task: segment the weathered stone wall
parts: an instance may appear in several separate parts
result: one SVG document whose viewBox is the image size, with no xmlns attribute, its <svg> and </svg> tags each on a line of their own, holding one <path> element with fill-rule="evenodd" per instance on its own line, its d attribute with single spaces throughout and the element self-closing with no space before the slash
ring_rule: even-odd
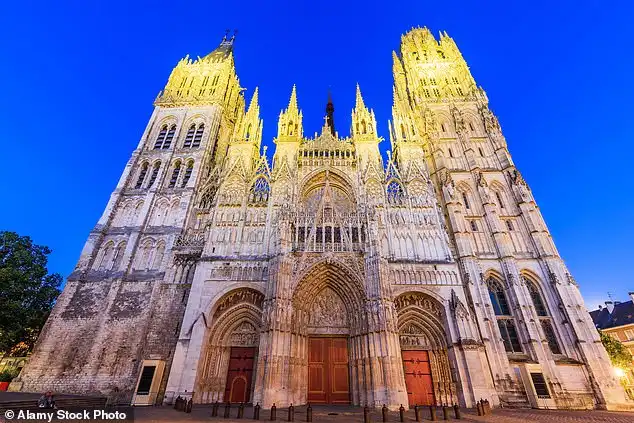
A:
<svg viewBox="0 0 634 423">
<path fill-rule="evenodd" d="M 69 282 L 58 302 L 21 377 L 23 391 L 41 392 L 49 389 L 58 392 L 89 394 L 93 393 L 108 394 L 116 387 L 124 396 L 130 396 L 137 380 L 140 365 L 145 357 L 165 360 L 169 364 L 187 299 L 188 285 L 165 284 L 158 281 L 140 282 L 111 281 L 94 283 Z"/>
</svg>

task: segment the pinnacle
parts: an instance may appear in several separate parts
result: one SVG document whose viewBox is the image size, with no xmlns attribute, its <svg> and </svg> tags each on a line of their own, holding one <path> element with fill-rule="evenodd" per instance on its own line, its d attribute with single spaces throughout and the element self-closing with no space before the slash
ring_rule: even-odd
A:
<svg viewBox="0 0 634 423">
<path fill-rule="evenodd" d="M 247 113 L 248 113 L 258 107 L 259 87 L 256 87 L 253 94 Z"/>
<path fill-rule="evenodd" d="M 288 109 L 290 110 L 292 108 L 296 110 L 298 109 L 297 101 L 296 86 L 294 83 L 292 90 L 291 97 L 290 97 Z"/>
<path fill-rule="evenodd" d="M 359 84 L 357 82 L 356 89 L 356 101 L 355 108 L 357 112 L 361 111 L 361 110 L 366 108 L 364 102 L 361 92 Z"/>
</svg>

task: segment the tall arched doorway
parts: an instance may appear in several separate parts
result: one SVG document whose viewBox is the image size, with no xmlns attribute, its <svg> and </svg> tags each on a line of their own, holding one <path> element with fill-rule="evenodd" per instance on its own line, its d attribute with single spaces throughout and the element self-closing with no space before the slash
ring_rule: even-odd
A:
<svg viewBox="0 0 634 423">
<path fill-rule="evenodd" d="M 364 307 L 365 295 L 362 283 L 352 272 L 339 262 L 327 259 L 316 264 L 301 278 L 293 294 L 294 328 L 305 347 L 301 358 L 305 365 L 298 382 L 301 387 L 302 396 L 301 400 L 315 404 L 345 404 L 356 403 L 353 398 L 358 394 L 359 386 L 362 381 L 354 364 L 361 353 L 361 335 L 366 327 Z"/>
<path fill-rule="evenodd" d="M 447 339 L 445 327 L 445 313 L 442 304 L 430 296 L 419 292 L 410 292 L 399 295 L 395 301 L 398 317 L 399 336 L 405 376 L 405 382 L 410 406 L 423 405 L 453 404 L 457 399 L 455 388 L 452 378 L 447 351 Z"/>
<path fill-rule="evenodd" d="M 250 402 L 253 396 L 255 364 L 257 360 L 263 299 L 264 295 L 256 290 L 248 288 L 242 288 L 231 291 L 220 298 L 213 306 L 211 324 L 207 332 L 196 384 L 195 401 L 201 403 L 208 403 L 216 401 Z"/>
</svg>

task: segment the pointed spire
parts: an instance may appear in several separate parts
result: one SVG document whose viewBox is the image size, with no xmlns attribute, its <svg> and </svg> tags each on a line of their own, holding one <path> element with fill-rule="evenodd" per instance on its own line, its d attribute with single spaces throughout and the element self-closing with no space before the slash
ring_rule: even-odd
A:
<svg viewBox="0 0 634 423">
<path fill-rule="evenodd" d="M 259 107 L 258 103 L 259 91 L 259 87 L 256 87 L 249 106 L 248 109 L 247 114 L 249 113 L 253 110 L 255 110 Z"/>
<path fill-rule="evenodd" d="M 355 108 L 357 112 L 361 110 L 366 108 L 364 102 L 361 92 L 359 84 L 357 82 L 356 89 L 356 101 Z"/>
<path fill-rule="evenodd" d="M 294 109 L 295 110 L 299 109 L 298 108 L 297 101 L 296 86 L 294 83 L 292 90 L 291 96 L 289 102 L 288 110 Z"/>
</svg>

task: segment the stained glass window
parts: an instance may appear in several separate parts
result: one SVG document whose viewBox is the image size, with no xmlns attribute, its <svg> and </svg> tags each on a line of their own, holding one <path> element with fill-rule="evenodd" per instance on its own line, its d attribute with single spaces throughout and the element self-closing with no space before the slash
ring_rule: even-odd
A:
<svg viewBox="0 0 634 423">
<path fill-rule="evenodd" d="M 496 315 L 500 315 L 507 316 L 511 315 L 509 306 L 505 295 L 504 290 L 500 283 L 492 279 L 488 281 L 488 286 L 490 298 L 495 314 Z"/>
<path fill-rule="evenodd" d="M 270 186 L 266 178 L 262 177 L 258 177 L 254 183 L 251 188 L 250 199 L 250 203 L 267 203 L 270 193 Z"/>
<path fill-rule="evenodd" d="M 397 181 L 392 180 L 388 185 L 387 190 L 388 202 L 392 204 L 402 204 L 404 199 L 404 193 L 402 185 Z"/>
</svg>

